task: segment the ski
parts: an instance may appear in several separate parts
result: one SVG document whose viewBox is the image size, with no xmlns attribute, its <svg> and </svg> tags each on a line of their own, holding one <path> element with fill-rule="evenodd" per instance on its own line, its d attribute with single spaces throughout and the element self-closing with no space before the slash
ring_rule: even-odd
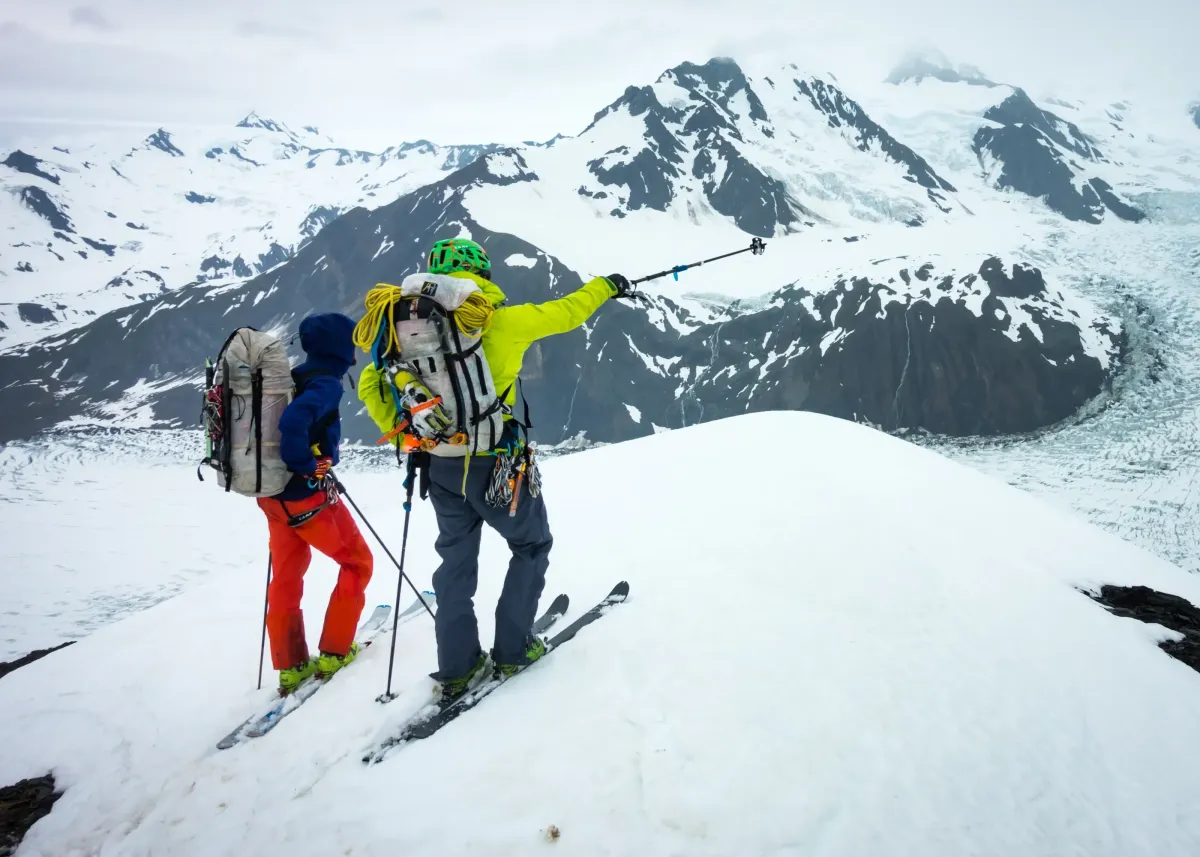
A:
<svg viewBox="0 0 1200 857">
<path fill-rule="evenodd" d="M 381 761 L 383 756 L 393 748 L 409 741 L 407 734 L 410 730 L 444 718 L 451 710 L 496 680 L 490 677 L 462 696 L 448 701 L 439 701 L 431 703 L 421 709 L 404 721 L 397 733 L 382 740 L 363 758 L 363 762 Z M 541 635 L 548 631 L 566 612 L 569 606 L 569 597 L 564 593 L 557 596 L 551 604 L 535 622 L 532 631 L 534 635 Z M 379 759 L 371 759 L 374 754 L 379 754 Z"/>
<path fill-rule="evenodd" d="M 463 713 L 479 704 L 483 699 L 507 681 L 529 668 L 524 666 L 514 676 L 507 678 L 496 676 L 491 677 L 473 689 L 451 701 L 427 707 L 405 722 L 399 731 L 376 744 L 363 757 L 362 761 L 369 766 L 384 760 L 391 752 L 414 741 L 429 737 Z M 582 628 L 609 612 L 613 606 L 626 600 L 629 590 L 629 583 L 622 581 L 616 585 L 604 599 L 546 642 L 547 652 L 534 665 L 575 636 Z"/>
<path fill-rule="evenodd" d="M 331 679 L 324 679 L 313 676 L 301 683 L 293 693 L 276 699 L 262 712 L 248 718 L 217 743 L 217 749 L 228 749 L 247 740 L 263 736 L 277 726 L 280 721 L 310 698 Z M 378 605 L 358 629 L 355 640 L 360 644 L 360 656 L 371 645 L 375 638 L 386 631 L 392 609 L 391 605 Z M 396 617 L 396 623 L 400 624 L 416 616 L 424 608 L 417 599 Z M 435 607 L 436 597 L 434 593 L 426 591 L 422 594 L 431 608 Z"/>
</svg>

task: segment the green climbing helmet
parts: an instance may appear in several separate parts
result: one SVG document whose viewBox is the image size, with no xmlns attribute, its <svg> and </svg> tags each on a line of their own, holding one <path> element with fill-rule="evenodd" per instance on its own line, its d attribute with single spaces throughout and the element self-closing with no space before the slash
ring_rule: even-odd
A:
<svg viewBox="0 0 1200 857">
<path fill-rule="evenodd" d="M 468 238 L 442 239 L 435 243 L 428 256 L 428 272 L 438 274 L 446 274 L 461 270 L 483 275 L 490 270 L 490 261 L 483 247 Z"/>
</svg>

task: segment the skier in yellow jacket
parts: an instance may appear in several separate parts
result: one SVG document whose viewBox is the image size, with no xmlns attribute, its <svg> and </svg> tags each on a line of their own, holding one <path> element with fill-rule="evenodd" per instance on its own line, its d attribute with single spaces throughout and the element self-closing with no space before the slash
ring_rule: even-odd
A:
<svg viewBox="0 0 1200 857">
<path fill-rule="evenodd" d="M 383 351 L 394 355 L 407 348 L 392 337 L 396 306 L 416 317 L 420 296 L 463 289 L 474 293 L 457 309 L 458 328 L 482 335 L 478 338 L 499 406 L 498 413 L 479 415 L 472 448 L 428 456 L 428 490 L 440 529 L 435 545 L 442 561 L 432 578 L 438 601 L 435 623 L 439 670 L 430 676 L 441 683 L 442 697 L 455 697 L 475 686 L 488 672 L 489 658 L 481 649 L 473 603 L 478 577 L 478 556 L 483 522 L 505 537 L 513 554 L 496 609 L 495 636 L 490 659 L 493 670 L 508 675 L 545 654 L 545 643 L 531 633 L 553 543 L 536 468 L 511 409 L 515 405 L 517 381 L 527 349 L 539 339 L 577 329 L 608 299 L 640 297 L 621 274 L 594 278 L 572 294 L 539 304 L 507 305 L 504 293 L 490 280 L 491 264 L 483 247 L 465 238 L 437 241 L 428 256 L 428 282 L 414 284 L 412 294 L 400 298 L 401 287 L 381 285 L 367 297 L 368 314 L 356 330 L 356 344 L 375 355 L 361 373 L 357 392 L 374 422 L 391 441 L 419 455 L 421 438 L 440 438 L 463 444 L 462 436 L 451 436 L 453 418 L 442 402 L 414 373 L 387 366 Z M 460 382 L 450 381 L 458 400 L 460 388 L 470 387 L 473 394 L 479 378 L 465 364 Z M 513 462 L 526 464 L 515 487 L 507 480 Z M 497 441 L 479 446 L 478 438 L 498 435 Z M 489 435 L 482 430 L 489 420 L 494 420 Z M 473 283 L 477 290 L 445 276 Z M 461 347 L 460 354 L 472 354 L 472 347 Z M 469 410 L 459 401 L 457 412 Z"/>
</svg>

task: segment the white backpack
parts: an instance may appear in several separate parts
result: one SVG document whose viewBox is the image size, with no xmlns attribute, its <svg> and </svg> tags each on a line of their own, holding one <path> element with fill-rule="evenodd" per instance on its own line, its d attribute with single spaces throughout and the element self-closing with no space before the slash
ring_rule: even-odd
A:
<svg viewBox="0 0 1200 857">
<path fill-rule="evenodd" d="M 207 439 L 207 456 L 201 461 L 218 471 L 217 483 L 226 490 L 250 497 L 272 496 L 283 490 L 292 475 L 280 455 L 279 419 L 293 397 L 295 390 L 285 344 L 272 335 L 247 326 L 234 331 L 225 342 L 215 362 L 207 364 L 204 416 Z M 197 475 L 204 481 L 198 467 Z"/>
<path fill-rule="evenodd" d="M 400 353 L 387 358 L 390 379 L 398 369 L 411 373 L 435 395 L 440 397 L 451 421 L 451 427 L 429 452 L 444 457 L 460 457 L 496 447 L 501 441 L 504 429 L 503 415 L 511 410 L 497 396 L 492 375 L 482 348 L 482 329 L 465 332 L 459 329 L 454 314 L 470 295 L 482 292 L 472 280 L 439 274 L 416 273 L 405 278 L 400 285 L 401 299 L 396 301 L 393 310 L 394 327 Z"/>
</svg>

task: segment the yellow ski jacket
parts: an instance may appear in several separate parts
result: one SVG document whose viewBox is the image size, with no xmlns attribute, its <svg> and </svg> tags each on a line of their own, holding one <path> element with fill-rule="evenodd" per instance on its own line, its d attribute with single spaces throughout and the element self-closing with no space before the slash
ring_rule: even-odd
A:
<svg viewBox="0 0 1200 857">
<path fill-rule="evenodd" d="M 512 407 L 516 400 L 516 380 L 521 370 L 525 353 L 534 342 L 546 337 L 567 332 L 580 326 L 615 292 L 607 280 L 601 277 L 593 279 L 571 294 L 544 303 L 498 306 L 506 298 L 501 289 L 491 281 L 468 272 L 459 271 L 450 276 L 470 278 L 496 308 L 482 339 L 482 348 L 498 394 L 503 394 L 505 403 Z M 369 361 L 360 374 L 357 396 L 365 405 L 370 416 L 383 433 L 391 432 L 399 416 L 386 377 Z M 399 386 L 407 383 L 413 377 L 403 372 L 395 376 Z M 399 443 L 402 438 L 396 437 L 392 443 Z"/>
</svg>

